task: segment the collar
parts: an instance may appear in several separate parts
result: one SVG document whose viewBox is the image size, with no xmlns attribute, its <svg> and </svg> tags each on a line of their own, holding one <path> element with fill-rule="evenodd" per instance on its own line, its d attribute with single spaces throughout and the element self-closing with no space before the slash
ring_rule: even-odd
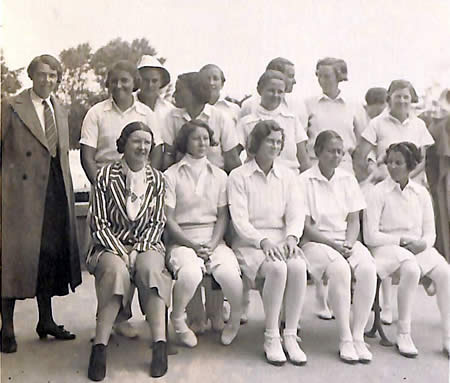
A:
<svg viewBox="0 0 450 383">
<path fill-rule="evenodd" d="M 384 182 L 385 182 L 386 187 L 389 192 L 394 191 L 402 193 L 406 190 L 410 190 L 414 192 L 417 196 L 420 192 L 420 185 L 409 179 L 408 183 L 403 190 L 401 189 L 399 184 L 397 182 L 393 181 L 391 177 L 389 175 Z"/>
<path fill-rule="evenodd" d="M 256 161 L 256 159 L 252 159 L 252 160 L 248 162 L 244 165 L 246 167 L 245 171 L 246 170 L 244 175 L 248 177 L 254 174 L 255 173 L 259 173 L 265 176 L 267 176 L 265 174 L 259 166 Z M 277 160 L 275 160 L 273 164 L 272 168 L 269 174 L 272 174 L 278 178 L 281 179 L 281 172 L 280 167 Z"/>
<path fill-rule="evenodd" d="M 33 102 L 38 104 L 42 104 L 43 101 L 45 101 L 50 105 L 52 105 L 50 95 L 48 98 L 44 99 L 37 95 L 31 87 L 30 90 L 30 95 L 31 99 Z"/>
<path fill-rule="evenodd" d="M 196 118 L 197 119 L 208 121 L 211 116 L 214 107 L 207 103 L 202 111 Z M 175 108 L 175 115 L 180 118 L 185 119 L 183 120 L 188 121 L 192 120 L 191 116 L 189 114 L 186 110 L 185 108 Z"/>
<path fill-rule="evenodd" d="M 318 96 L 317 100 L 318 102 L 322 101 L 337 102 L 346 103 L 346 98 L 341 89 L 338 95 L 335 99 L 330 98 L 330 97 L 323 93 L 319 96 Z"/>
<path fill-rule="evenodd" d="M 108 111 L 113 110 L 113 109 L 122 114 L 127 112 L 133 109 L 138 113 L 142 115 L 146 115 L 148 111 L 148 109 L 152 110 L 144 104 L 137 100 L 137 99 L 138 98 L 133 95 L 133 104 L 125 111 L 120 110 L 120 109 L 115 102 L 112 97 L 112 96 L 106 100 L 105 101 L 104 107 L 103 111 Z"/>
<path fill-rule="evenodd" d="M 329 181 L 323 174 L 322 174 L 318 165 L 318 163 L 317 163 L 313 165 L 309 171 L 309 176 L 310 178 L 325 182 L 332 182 L 335 180 L 346 178 L 350 174 L 341 169 L 339 167 L 335 169 L 335 172 Z"/>
<path fill-rule="evenodd" d="M 398 125 L 408 125 L 408 124 L 411 120 L 413 116 L 412 117 L 411 110 L 407 118 L 402 122 L 392 115 L 389 108 L 386 108 L 385 111 L 383 111 L 382 115 L 386 118 Z"/>
<path fill-rule="evenodd" d="M 288 109 L 286 105 L 282 104 L 280 104 L 280 106 L 275 109 L 276 110 L 270 111 L 268 110 L 263 107 L 264 106 L 258 105 L 254 113 L 251 114 L 252 117 L 249 118 L 250 122 L 256 121 L 260 121 L 262 119 L 260 118 L 267 119 L 273 119 L 279 116 L 290 118 L 295 118 L 294 114 L 291 113 Z"/>
<path fill-rule="evenodd" d="M 187 154 L 185 154 L 182 159 L 178 162 L 178 169 L 180 169 L 184 166 L 191 168 L 194 166 L 195 166 L 192 161 L 189 160 L 189 155 Z M 204 157 L 204 162 L 203 162 L 208 169 L 212 172 L 213 167 L 212 166 L 211 162 L 206 158 L 208 157 Z"/>
</svg>

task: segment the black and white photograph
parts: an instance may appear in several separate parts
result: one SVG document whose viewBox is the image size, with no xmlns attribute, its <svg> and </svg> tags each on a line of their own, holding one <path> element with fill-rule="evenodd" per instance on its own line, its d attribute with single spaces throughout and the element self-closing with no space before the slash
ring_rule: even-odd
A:
<svg viewBox="0 0 450 383">
<path fill-rule="evenodd" d="M 450 2 L 446 0 L 345 0 L 256 1 L 234 0 L 78 0 L 1 0 L 0 5 L 1 108 L 0 381 L 16 383 L 148 382 L 191 383 L 353 382 L 358 383 L 450 383 Z"/>
</svg>

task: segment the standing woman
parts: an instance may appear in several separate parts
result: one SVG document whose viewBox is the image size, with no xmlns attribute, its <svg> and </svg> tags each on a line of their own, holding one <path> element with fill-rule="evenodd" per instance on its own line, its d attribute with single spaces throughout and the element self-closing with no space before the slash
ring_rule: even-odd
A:
<svg viewBox="0 0 450 383">
<path fill-rule="evenodd" d="M 410 336 L 412 308 L 418 282 L 421 277 L 430 280 L 434 284 L 438 305 L 442 320 L 442 340 L 443 350 L 448 356 L 450 349 L 450 330 L 449 291 L 450 273 L 448 264 L 433 246 L 436 238 L 434 218 L 431 198 L 425 187 L 411 180 L 410 177 L 415 167 L 423 161 L 420 151 L 413 143 L 401 142 L 389 146 L 386 155 L 386 161 L 389 177 L 375 186 L 368 200 L 368 207 L 364 215 L 364 238 L 376 261 L 378 275 L 382 280 L 396 272 L 400 274 L 398 299 L 397 345 L 400 353 L 407 357 L 416 357 L 418 352 Z"/>
<path fill-rule="evenodd" d="M 368 250 L 357 240 L 360 229 L 360 211 L 366 208 L 365 201 L 356 179 L 353 175 L 338 167 L 344 155 L 344 146 L 342 138 L 334 131 L 328 130 L 322 132 L 317 136 L 314 149 L 319 162 L 300 176 L 306 196 L 307 206 L 304 241 L 306 242 L 302 247 L 310 266 L 309 270 L 314 279 L 320 282 L 325 276 L 329 281 L 330 303 L 335 314 L 340 336 L 340 358 L 345 362 L 352 363 L 356 362 L 369 363 L 372 359 L 372 355 L 365 345 L 364 338 L 364 329 L 371 311 L 375 295 L 376 283 L 376 271 L 375 264 Z M 353 324 L 350 330 L 350 285 L 352 271 L 356 280 L 353 301 Z"/>
<path fill-rule="evenodd" d="M 151 151 L 154 146 L 153 133 L 146 124 L 136 121 L 125 126 L 117 142 L 117 151 L 123 155 L 122 159 L 102 168 L 96 178 L 94 197 L 91 204 L 92 215 L 91 220 L 93 243 L 86 262 L 88 269 L 95 277 L 96 292 L 98 304 L 96 334 L 92 348 L 89 364 L 88 375 L 91 380 L 98 381 L 104 379 L 106 372 L 106 350 L 113 325 L 117 317 L 127 306 L 133 283 L 137 286 L 141 310 L 145 315 L 151 330 L 153 341 L 153 349 L 150 373 L 153 378 L 163 376 L 167 370 L 167 356 L 165 322 L 165 308 L 169 306 L 172 282 L 169 272 L 165 269 L 165 249 L 161 239 L 165 223 L 164 204 L 165 188 L 163 175 L 152 167 L 148 160 Z"/>
<path fill-rule="evenodd" d="M 367 173 L 367 156 L 373 149 L 376 153 L 378 167 L 373 173 L 372 179 L 374 183 L 378 182 L 386 178 L 388 174 L 384 161 L 384 157 L 387 149 L 392 143 L 407 142 L 412 142 L 425 154 L 426 148 L 434 143 L 433 139 L 422 120 L 415 116 L 411 108 L 411 104 L 418 101 L 417 95 L 411 83 L 405 80 L 393 80 L 388 89 L 388 109 L 377 117 L 371 120 L 368 126 L 362 134 L 362 138 L 355 153 L 354 158 L 355 165 L 361 174 Z M 411 172 L 411 177 L 416 179 L 417 182 L 425 183 L 424 172 L 425 162 L 423 161 Z"/>
<path fill-rule="evenodd" d="M 234 126 L 236 126 L 239 116 L 240 109 L 238 105 L 225 99 L 221 94 L 223 88 L 225 83 L 225 77 L 223 72 L 221 68 L 214 64 L 207 64 L 200 69 L 200 73 L 205 73 L 209 81 L 211 92 L 211 97 L 209 101 L 209 104 L 216 107 L 224 112 L 230 116 L 234 122 Z"/>
<path fill-rule="evenodd" d="M 297 188 L 298 182 L 296 173 L 276 160 L 285 144 L 284 132 L 274 120 L 258 122 L 251 133 L 249 151 L 254 157 L 230 174 L 228 182 L 229 205 L 233 224 L 236 234 L 233 244 L 242 271 L 249 285 L 255 288 L 263 283 L 262 296 L 265 315 L 265 333 L 264 350 L 268 363 L 279 365 L 286 363 L 286 356 L 281 345 L 279 329 L 279 317 L 284 300 L 285 320 L 286 325 L 283 331 L 283 345 L 288 358 L 294 365 L 306 364 L 307 358 L 297 343 L 297 325 L 306 290 L 306 265 L 301 251 L 297 245 L 303 231 L 304 217 L 304 202 Z"/>
<path fill-rule="evenodd" d="M 193 120 L 184 124 L 177 136 L 175 144 L 178 152 L 184 154 L 183 158 L 165 172 L 167 183 L 167 227 L 169 236 L 168 265 L 176 278 L 171 319 L 176 332 L 182 343 L 189 347 L 196 347 L 197 341 L 194 332 L 187 327 L 184 317 L 186 307 L 203 278 L 203 273 L 211 274 L 221 287 L 231 306 L 231 315 L 229 323 L 222 332 L 221 341 L 224 345 L 229 345 L 237 335 L 240 324 L 242 293 L 242 283 L 239 266 L 232 250 L 225 244 L 223 239 L 229 220 L 226 187 L 226 173 L 208 161 L 207 154 L 210 146 L 215 144 L 213 140 L 213 132 L 206 123 L 200 120 Z"/>
<path fill-rule="evenodd" d="M 179 75 L 176 83 L 174 96 L 176 108 L 169 113 L 164 124 L 163 137 L 166 149 L 165 162 L 164 169 L 173 164 L 177 159 L 177 154 L 175 148 L 175 142 L 177 134 L 183 125 L 190 120 L 197 119 L 204 121 L 214 132 L 214 136 L 219 145 L 209 148 L 207 156 L 212 163 L 228 172 L 241 164 L 239 158 L 237 151 L 237 147 L 238 143 L 232 119 L 225 113 L 219 109 L 208 104 L 211 98 L 211 91 L 207 75 L 203 72 L 192 72 Z"/>
<path fill-rule="evenodd" d="M 17 345 L 14 332 L 13 314 L 16 299 L 37 298 L 39 317 L 36 331 L 41 339 L 50 335 L 59 340 L 73 340 L 76 336 L 54 322 L 51 301 L 52 296 L 63 296 L 69 294 L 69 285 L 73 291 L 81 282 L 80 264 L 76 233 L 73 192 L 68 156 L 69 148 L 69 137 L 67 117 L 57 99 L 52 95 L 61 80 L 62 68 L 57 59 L 49 55 L 34 57 L 27 70 L 33 86 L 2 104 L 1 145 L 2 169 L 2 276 L 2 308 L 1 351 L 7 353 L 17 352 Z"/>
</svg>

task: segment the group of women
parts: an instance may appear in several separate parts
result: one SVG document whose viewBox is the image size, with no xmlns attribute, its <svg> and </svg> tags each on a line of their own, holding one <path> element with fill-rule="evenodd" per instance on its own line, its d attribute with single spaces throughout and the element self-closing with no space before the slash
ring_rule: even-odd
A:
<svg viewBox="0 0 450 383">
<path fill-rule="evenodd" d="M 237 336 L 241 324 L 247 320 L 250 289 L 259 289 L 265 313 L 264 352 L 268 363 L 304 365 L 308 358 L 298 343 L 297 332 L 306 292 L 307 270 L 316 283 L 321 316 L 335 316 L 339 334 L 339 357 L 346 363 L 369 363 L 373 356 L 364 341 L 364 330 L 374 301 L 377 277 L 399 279 L 397 345 L 402 356 L 415 357 L 418 353 L 411 336 L 412 307 L 418 281 L 423 280 L 429 293 L 436 294 L 442 325 L 442 346 L 447 355 L 450 349 L 449 268 L 444 258 L 434 249 L 435 233 L 432 201 L 426 188 L 410 179 L 423 173 L 423 151 L 434 142 L 423 122 L 416 117 L 410 107 L 416 95 L 409 81 L 395 79 L 387 90 L 374 89 L 368 96 L 368 112 L 348 100 L 338 85 L 348 77 L 345 61 L 328 57 L 317 62 L 316 74 L 323 93 L 299 105 L 289 96 L 295 83 L 295 66 L 283 57 L 272 60 L 257 82 L 257 94 L 239 106 L 220 96 L 226 76 L 217 65 L 207 64 L 199 71 L 178 75 L 172 105 L 159 94 L 170 81 L 169 72 L 151 56 L 144 56 L 136 66 L 126 60 L 115 63 L 108 72 L 107 84 L 110 97 L 91 108 L 84 119 L 80 143 L 82 164 L 93 187 L 89 217 L 93 239 L 86 263 L 94 277 L 98 303 L 96 333 L 89 362 L 88 377 L 97 382 L 106 376 L 106 350 L 113 326 L 124 326 L 130 317 L 134 286 L 138 289 L 140 307 L 151 329 L 153 346 L 150 374 L 154 377 L 164 376 L 168 368 L 165 311 L 172 306 L 170 318 L 179 342 L 188 347 L 197 346 L 197 334 L 203 332 L 209 317 L 215 330 L 221 331 L 221 343 L 229 346 Z M 196 315 L 203 310 L 200 288 L 206 274 L 219 286 L 231 308 L 230 316 L 223 325 L 222 300 L 207 291 L 207 298 L 217 302 L 207 305 L 206 315 Z M 191 301 L 197 302 L 195 307 L 185 311 Z M 370 120 L 378 108 L 379 115 Z"/>
</svg>

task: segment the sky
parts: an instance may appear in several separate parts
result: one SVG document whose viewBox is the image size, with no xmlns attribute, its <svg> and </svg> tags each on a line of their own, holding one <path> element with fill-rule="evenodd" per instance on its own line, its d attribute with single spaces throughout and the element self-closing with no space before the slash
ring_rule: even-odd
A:
<svg viewBox="0 0 450 383">
<path fill-rule="evenodd" d="M 166 64 L 174 80 L 179 73 L 197 70 L 206 63 L 215 63 L 222 68 L 227 79 L 224 93 L 237 98 L 256 92 L 256 82 L 270 59 L 279 56 L 286 57 L 295 63 L 297 75 L 296 92 L 304 96 L 318 94 L 320 90 L 313 71 L 317 60 L 326 56 L 342 57 L 348 63 L 349 81 L 342 85 L 342 89 L 355 98 L 361 98 L 370 86 L 388 86 L 391 79 L 402 78 L 410 80 L 419 92 L 436 83 L 450 88 L 450 0 L 339 0 L 281 0 L 277 2 L 268 0 L 83 0 L 1 0 L 1 42 L 7 65 L 12 69 L 26 66 L 34 56 L 45 53 L 56 55 L 62 50 L 88 41 L 95 50 L 118 36 L 127 41 L 145 36 L 160 55 L 168 59 Z"/>
</svg>

